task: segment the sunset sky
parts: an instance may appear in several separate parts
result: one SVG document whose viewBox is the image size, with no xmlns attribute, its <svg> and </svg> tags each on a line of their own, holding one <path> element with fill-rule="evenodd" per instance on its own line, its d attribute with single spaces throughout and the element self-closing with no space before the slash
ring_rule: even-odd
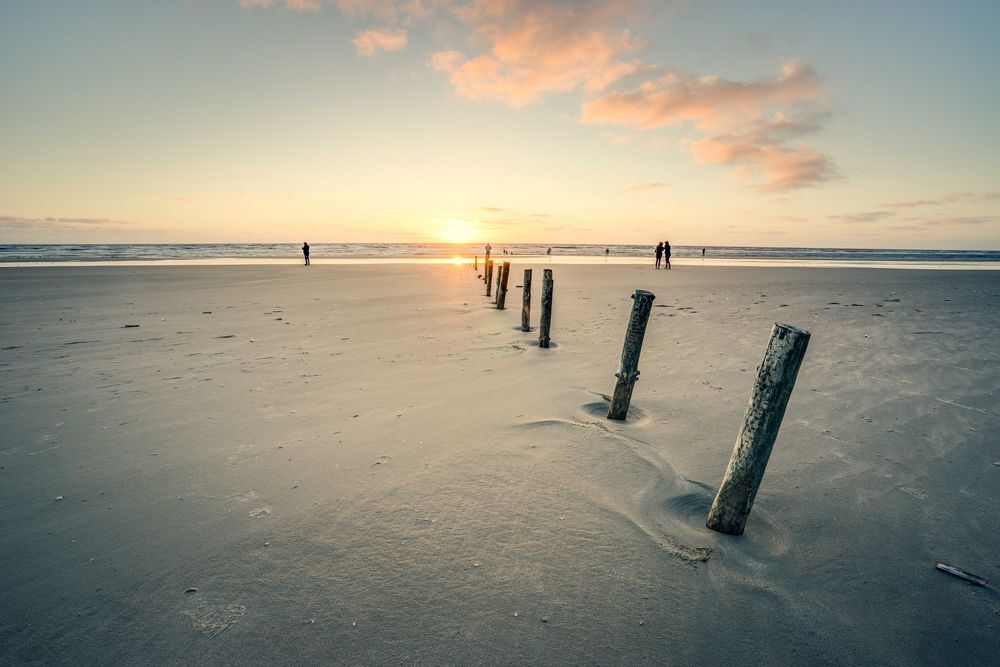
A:
<svg viewBox="0 0 1000 667">
<path fill-rule="evenodd" d="M 4 0 L 0 8 L 0 242 L 430 242 L 649 243 L 665 237 L 675 244 L 1000 249 L 1000 2 L 782 2 L 498 0 Z"/>
</svg>

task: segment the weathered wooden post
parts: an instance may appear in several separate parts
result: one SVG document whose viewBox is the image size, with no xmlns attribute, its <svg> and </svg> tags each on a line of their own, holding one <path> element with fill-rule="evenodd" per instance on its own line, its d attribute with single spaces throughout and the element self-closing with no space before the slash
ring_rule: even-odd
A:
<svg viewBox="0 0 1000 667">
<path fill-rule="evenodd" d="M 541 314 L 539 328 L 539 347 L 544 348 L 550 348 L 550 338 L 551 316 L 554 283 L 552 269 L 544 269 L 541 303 Z"/>
<path fill-rule="evenodd" d="M 636 290 L 633 295 L 633 303 L 625 337 L 619 370 L 616 374 L 617 380 L 607 416 L 611 419 L 622 420 L 626 419 L 634 385 L 640 375 L 638 364 L 645 332 L 655 294 L 644 290 Z"/>
<path fill-rule="evenodd" d="M 475 271 L 478 270 L 478 255 L 475 255 L 474 258 L 473 270 Z"/>
<path fill-rule="evenodd" d="M 491 296 L 493 266 L 492 260 L 487 260 L 485 273 L 486 293 L 487 297 Z"/>
<path fill-rule="evenodd" d="M 497 267 L 496 272 L 496 288 L 494 298 L 495 303 L 499 303 L 500 291 L 500 285 L 502 277 L 503 272 L 502 267 Z"/>
<path fill-rule="evenodd" d="M 490 257 L 490 253 L 491 252 L 487 251 L 484 258 L 484 274 L 485 274 L 486 271 L 489 266 L 491 261 Z M 488 284 L 489 284 L 489 279 L 484 275 L 484 280 Z"/>
<path fill-rule="evenodd" d="M 809 332 L 785 324 L 775 323 L 764 358 L 761 363 L 744 420 L 736 441 L 723 481 L 711 507 L 706 523 L 708 528 L 724 533 L 735 535 L 742 534 L 760 484 L 803 358 L 810 338 Z"/>
<path fill-rule="evenodd" d="M 510 262 L 504 260 L 501 270 L 501 278 L 498 289 L 497 298 L 497 309 L 501 310 L 505 309 L 505 300 L 508 289 L 508 283 L 510 268 Z"/>
<path fill-rule="evenodd" d="M 524 269 L 522 306 L 521 317 L 521 330 L 526 332 L 530 330 L 530 311 L 531 291 L 532 269 Z"/>
</svg>

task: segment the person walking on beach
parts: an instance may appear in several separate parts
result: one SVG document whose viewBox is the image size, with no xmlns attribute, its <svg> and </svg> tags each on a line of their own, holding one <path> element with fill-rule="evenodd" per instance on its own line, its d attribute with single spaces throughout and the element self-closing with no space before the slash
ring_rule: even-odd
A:
<svg viewBox="0 0 1000 667">
<path fill-rule="evenodd" d="M 669 270 L 671 267 L 670 261 L 671 253 L 671 247 L 668 241 L 663 241 L 663 253 L 665 268 Z"/>
<path fill-rule="evenodd" d="M 310 266 L 310 248 L 308 243 L 305 240 L 302 247 L 302 251 L 304 255 L 305 266 Z"/>
<path fill-rule="evenodd" d="M 547 250 L 547 255 L 551 255 L 551 252 L 552 250 L 550 246 Z"/>
<path fill-rule="evenodd" d="M 656 258 L 655 268 L 660 269 L 663 252 L 664 247 L 662 242 L 659 242 L 655 249 L 655 260 Z"/>
</svg>

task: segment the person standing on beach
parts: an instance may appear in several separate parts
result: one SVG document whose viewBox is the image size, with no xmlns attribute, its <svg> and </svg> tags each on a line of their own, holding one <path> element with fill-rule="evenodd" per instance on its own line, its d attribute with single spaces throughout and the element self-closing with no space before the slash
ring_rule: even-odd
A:
<svg viewBox="0 0 1000 667">
<path fill-rule="evenodd" d="M 655 268 L 659 269 L 661 265 L 661 261 L 664 247 L 662 242 L 659 242 L 655 249 L 655 260 L 656 258 Z"/>
<path fill-rule="evenodd" d="M 492 250 L 492 246 L 489 242 L 485 246 L 485 251 L 486 255 L 490 255 Z"/>
<path fill-rule="evenodd" d="M 663 241 L 663 252 L 665 268 L 669 270 L 671 267 L 670 261 L 671 253 L 671 247 L 668 241 Z"/>
<path fill-rule="evenodd" d="M 308 242 L 304 241 L 302 249 L 304 256 L 305 266 L 310 266 L 310 248 Z"/>
<path fill-rule="evenodd" d="M 550 246 L 547 250 L 547 255 L 551 255 L 551 252 L 552 250 Z"/>
</svg>

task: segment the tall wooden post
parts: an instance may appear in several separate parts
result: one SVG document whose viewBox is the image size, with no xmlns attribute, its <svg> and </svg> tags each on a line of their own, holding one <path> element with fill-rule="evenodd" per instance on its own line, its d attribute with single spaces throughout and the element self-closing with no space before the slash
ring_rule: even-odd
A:
<svg viewBox="0 0 1000 667">
<path fill-rule="evenodd" d="M 532 269 L 524 269 L 522 306 L 521 317 L 521 331 L 530 331 L 530 313 L 531 291 Z"/>
<path fill-rule="evenodd" d="M 738 435 L 724 478 L 707 517 L 706 527 L 724 533 L 738 535 L 742 534 L 772 450 L 810 338 L 809 332 L 785 324 L 775 323 L 764 358 L 758 370 L 758 374 L 743 423 Z"/>
<path fill-rule="evenodd" d="M 505 300 L 508 289 L 508 283 L 510 268 L 510 262 L 504 261 L 502 264 L 500 281 L 497 294 L 497 309 L 501 310 L 505 309 Z"/>
<path fill-rule="evenodd" d="M 502 265 L 496 269 L 496 286 L 494 299 L 495 303 L 499 303 L 500 291 L 500 285 L 502 277 L 503 272 Z"/>
<path fill-rule="evenodd" d="M 539 347 L 544 348 L 550 348 L 550 337 L 551 317 L 554 283 L 552 269 L 544 269 L 541 303 L 541 314 L 539 328 Z"/>
<path fill-rule="evenodd" d="M 492 260 L 487 260 L 485 273 L 486 293 L 487 297 L 491 296 L 492 280 L 493 268 L 493 264 Z"/>
<path fill-rule="evenodd" d="M 634 385 L 639 376 L 638 363 L 645 332 L 655 294 L 644 290 L 636 290 L 633 295 L 633 304 L 627 328 L 619 369 L 616 375 L 617 380 L 608 413 L 608 419 L 626 420 Z"/>
<path fill-rule="evenodd" d="M 487 270 L 489 266 L 491 261 L 490 257 L 490 253 L 491 252 L 487 251 L 484 258 L 484 282 L 486 282 L 488 287 L 490 278 L 486 277 Z M 488 290 L 487 295 L 490 294 Z"/>
</svg>

